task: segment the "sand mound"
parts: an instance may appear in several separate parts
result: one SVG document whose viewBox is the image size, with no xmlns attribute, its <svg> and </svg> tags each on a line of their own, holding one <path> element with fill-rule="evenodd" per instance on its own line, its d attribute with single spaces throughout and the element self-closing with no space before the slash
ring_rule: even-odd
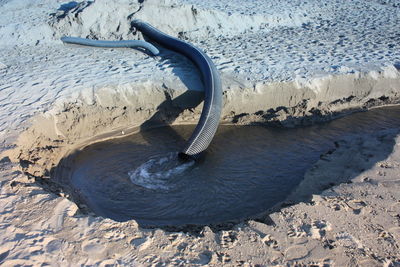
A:
<svg viewBox="0 0 400 267">
<path fill-rule="evenodd" d="M 171 0 L 156 1 L 152 0 L 135 2 L 122 0 L 116 1 L 110 1 L 98 0 L 96 1 L 84 1 L 79 3 L 73 2 L 61 6 L 56 13 L 53 14 L 52 25 L 59 36 L 64 35 L 79 36 L 97 39 L 137 39 L 137 37 L 132 29 L 130 24 L 133 19 L 141 19 L 153 25 L 162 31 L 175 36 L 194 39 L 199 38 L 203 39 L 209 37 L 222 35 L 227 36 L 237 35 L 247 31 L 256 31 L 262 28 L 277 26 L 291 26 L 300 25 L 308 19 L 302 15 L 282 14 L 273 16 L 253 15 L 244 15 L 236 13 L 227 13 L 220 11 L 195 7 L 194 5 L 184 4 Z M 175 17 L 179 17 L 179 20 L 171 20 Z"/>
</svg>

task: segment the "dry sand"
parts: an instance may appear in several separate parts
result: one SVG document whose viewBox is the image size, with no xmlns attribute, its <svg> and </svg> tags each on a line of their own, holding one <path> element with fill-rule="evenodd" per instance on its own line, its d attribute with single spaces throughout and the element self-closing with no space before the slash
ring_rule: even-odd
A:
<svg viewBox="0 0 400 267">
<path fill-rule="evenodd" d="M 283 203 L 255 218 L 233 224 L 179 229 L 141 229 L 135 221 L 117 222 L 97 216 L 79 207 L 51 178 L 51 170 L 71 151 L 95 141 L 130 134 L 151 117 L 154 123 L 196 123 L 202 107 L 197 105 L 203 87 L 192 64 L 181 56 L 164 50 L 161 57 L 154 58 L 130 49 L 98 49 L 62 45 L 57 39 L 64 34 L 103 39 L 137 39 L 141 37 L 130 30 L 128 17 L 147 20 L 168 33 L 190 41 L 207 51 L 221 72 L 224 92 L 223 122 L 236 124 L 269 123 L 291 127 L 329 120 L 348 113 L 378 106 L 399 103 L 400 90 L 399 1 L 354 1 L 343 3 L 335 1 L 308 1 L 307 5 L 298 1 L 255 1 L 246 5 L 238 1 L 146 1 L 142 3 L 125 1 L 96 1 L 64 6 L 62 2 L 42 0 L 31 4 L 16 0 L 0 1 L 0 8 L 4 11 L 0 17 L 0 138 L 0 264 L 6 266 L 171 266 L 396 266 L 400 265 L 400 140 L 399 131 L 384 131 L 352 141 L 340 141 L 336 150 L 327 152 L 306 174 L 303 181 Z"/>
</svg>

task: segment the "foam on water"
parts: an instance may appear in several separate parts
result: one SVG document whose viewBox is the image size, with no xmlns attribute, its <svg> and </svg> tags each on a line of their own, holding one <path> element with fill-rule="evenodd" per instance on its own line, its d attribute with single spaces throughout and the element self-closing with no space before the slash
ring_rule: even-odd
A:
<svg viewBox="0 0 400 267">
<path fill-rule="evenodd" d="M 159 156 L 151 158 L 147 161 L 135 169 L 129 172 L 128 174 L 132 183 L 136 185 L 141 186 L 148 189 L 161 190 L 169 190 L 174 187 L 173 183 L 170 183 L 170 178 L 176 178 L 180 176 L 187 170 L 194 165 L 194 161 L 183 162 L 178 159 L 178 152 L 173 152 L 168 154 L 165 156 Z"/>
</svg>

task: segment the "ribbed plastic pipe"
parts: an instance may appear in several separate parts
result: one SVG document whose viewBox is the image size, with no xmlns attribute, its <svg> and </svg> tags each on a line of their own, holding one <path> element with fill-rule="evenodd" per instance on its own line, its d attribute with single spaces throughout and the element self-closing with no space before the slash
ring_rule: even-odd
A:
<svg viewBox="0 0 400 267">
<path fill-rule="evenodd" d="M 219 124 L 222 108 L 222 88 L 219 74 L 211 59 L 200 49 L 190 44 L 166 34 L 160 31 L 149 24 L 139 20 L 133 20 L 132 25 L 148 37 L 166 48 L 182 54 L 191 60 L 197 67 L 200 71 L 204 87 L 204 103 L 202 112 L 198 123 L 191 136 L 179 154 L 179 157 L 186 160 L 191 159 L 196 159 L 210 144 L 217 130 Z M 159 55 L 159 50 L 154 46 L 147 42 L 139 40 L 106 41 L 100 40 L 96 40 L 74 37 L 62 37 L 61 40 L 66 43 L 100 47 L 116 48 L 121 47 L 139 47 L 147 49 L 154 55 Z"/>
<path fill-rule="evenodd" d="M 98 47 L 113 48 L 122 48 L 139 47 L 147 49 L 149 51 L 155 56 L 159 54 L 159 50 L 153 45 L 147 42 L 139 40 L 129 40 L 113 41 L 95 40 L 76 37 L 62 37 L 61 40 L 62 41 L 66 43 L 82 45 Z"/>
<path fill-rule="evenodd" d="M 166 34 L 160 31 L 149 24 L 139 20 L 133 20 L 132 25 L 142 33 L 162 46 L 178 53 L 182 54 L 191 60 L 201 72 L 205 93 L 203 109 L 198 123 L 194 131 L 184 147 L 178 155 L 183 159 L 196 159 L 210 144 L 217 130 L 221 116 L 222 106 L 222 89 L 220 76 L 215 66 L 210 58 L 200 49 L 190 44 Z"/>
</svg>

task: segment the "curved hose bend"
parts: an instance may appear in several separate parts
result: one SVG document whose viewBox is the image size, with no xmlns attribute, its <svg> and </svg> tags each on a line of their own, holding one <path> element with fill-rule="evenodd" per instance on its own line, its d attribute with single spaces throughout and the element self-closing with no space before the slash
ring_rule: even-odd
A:
<svg viewBox="0 0 400 267">
<path fill-rule="evenodd" d="M 204 151 L 210 144 L 215 134 L 219 124 L 222 108 L 222 88 L 219 74 L 211 59 L 202 51 L 197 47 L 161 32 L 149 24 L 139 20 L 133 20 L 132 25 L 144 34 L 161 45 L 171 50 L 175 51 L 184 55 L 192 61 L 200 70 L 205 90 L 205 95 L 203 109 L 198 123 L 194 131 L 179 155 L 181 158 L 186 159 L 191 158 L 196 159 L 200 153 Z"/>
<path fill-rule="evenodd" d="M 198 123 L 194 131 L 185 146 L 179 154 L 180 158 L 185 159 L 196 159 L 210 144 L 215 134 L 218 127 L 222 108 L 222 90 L 220 77 L 216 68 L 212 61 L 203 51 L 192 45 L 170 36 L 158 30 L 147 23 L 135 19 L 131 24 L 144 34 L 164 47 L 182 54 L 191 60 L 200 70 L 205 89 L 205 93 L 203 109 Z M 147 49 L 154 55 L 159 55 L 159 50 L 151 44 L 147 42 L 138 40 L 116 41 L 107 41 L 93 40 L 75 37 L 62 37 L 61 40 L 66 43 L 76 44 L 100 47 L 141 47 Z"/>
</svg>

